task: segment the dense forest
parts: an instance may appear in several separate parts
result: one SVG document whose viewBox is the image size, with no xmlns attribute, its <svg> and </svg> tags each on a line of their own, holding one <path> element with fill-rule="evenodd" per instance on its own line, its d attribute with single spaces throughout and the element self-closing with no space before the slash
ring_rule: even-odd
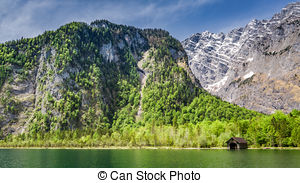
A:
<svg viewBox="0 0 300 183">
<path fill-rule="evenodd" d="M 229 138 L 233 136 L 243 137 L 248 140 L 250 146 L 258 147 L 265 146 L 288 146 L 295 147 L 300 145 L 300 111 L 294 110 L 290 114 L 285 114 L 279 111 L 271 115 L 266 115 L 231 104 L 211 95 L 200 87 L 192 76 L 187 65 L 187 57 L 179 41 L 170 36 L 168 32 L 158 29 L 139 29 L 129 26 L 112 24 L 104 19 L 90 24 L 75 22 L 65 25 L 54 31 L 48 31 L 37 37 L 7 42 L 0 45 L 0 146 L 20 147 L 83 147 L 136 146 L 208 147 L 222 147 Z M 142 83 L 142 74 L 146 78 L 146 82 Z"/>
</svg>

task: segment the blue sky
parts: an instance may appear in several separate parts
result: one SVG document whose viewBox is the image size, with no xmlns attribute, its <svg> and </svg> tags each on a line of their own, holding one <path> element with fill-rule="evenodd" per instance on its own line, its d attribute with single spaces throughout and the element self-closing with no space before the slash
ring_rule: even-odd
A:
<svg viewBox="0 0 300 183">
<path fill-rule="evenodd" d="M 151 0 L 56 0 L 0 0 L 0 42 L 16 39 L 23 37 L 32 37 L 42 33 L 46 30 L 54 30 L 67 23 L 74 21 L 81 21 L 89 23 L 94 20 L 99 19 L 106 19 L 114 23 L 132 25 L 141 28 L 161 28 L 167 30 L 177 39 L 182 40 L 197 32 L 202 32 L 206 30 L 216 33 L 221 32 L 227 32 L 234 28 L 243 26 L 253 19 L 264 19 L 271 18 L 273 14 L 278 12 L 289 3 L 294 2 L 289 0 Z"/>
</svg>

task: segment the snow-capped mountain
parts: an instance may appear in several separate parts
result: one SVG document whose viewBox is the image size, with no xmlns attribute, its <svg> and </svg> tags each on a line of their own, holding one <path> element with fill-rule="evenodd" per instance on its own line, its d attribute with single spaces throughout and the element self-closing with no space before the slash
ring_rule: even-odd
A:
<svg viewBox="0 0 300 183">
<path fill-rule="evenodd" d="M 280 13 L 274 15 L 270 20 L 253 20 L 244 27 L 235 29 L 226 34 L 222 33 L 216 34 L 205 31 L 205 32 L 195 34 L 181 43 L 189 56 L 189 66 L 194 75 L 199 81 L 203 88 L 227 101 L 237 104 L 244 107 L 266 113 L 271 113 L 277 110 L 282 110 L 289 113 L 292 109 L 300 109 L 300 2 L 288 4 Z"/>
</svg>

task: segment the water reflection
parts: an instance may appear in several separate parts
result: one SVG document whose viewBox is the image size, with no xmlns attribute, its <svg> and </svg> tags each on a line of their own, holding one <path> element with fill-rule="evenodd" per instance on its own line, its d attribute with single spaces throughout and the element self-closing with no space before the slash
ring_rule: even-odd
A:
<svg viewBox="0 0 300 183">
<path fill-rule="evenodd" d="M 143 167 L 147 168 L 158 167 L 212 167 L 264 167 L 300 167 L 300 150 L 238 150 L 234 151 L 226 150 L 151 150 L 147 149 L 137 150 L 139 149 L 126 150 L 122 149 L 118 150 L 90 150 L 48 149 L 0 149 L 0 167 L 118 167 L 122 168 L 127 167 Z"/>
</svg>

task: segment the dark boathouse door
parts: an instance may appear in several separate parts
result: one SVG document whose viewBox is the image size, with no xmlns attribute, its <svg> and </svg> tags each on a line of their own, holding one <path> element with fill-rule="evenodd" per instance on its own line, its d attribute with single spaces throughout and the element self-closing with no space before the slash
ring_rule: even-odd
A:
<svg viewBox="0 0 300 183">
<path fill-rule="evenodd" d="M 230 143 L 230 149 L 237 149 L 237 144 L 235 143 Z"/>
</svg>

